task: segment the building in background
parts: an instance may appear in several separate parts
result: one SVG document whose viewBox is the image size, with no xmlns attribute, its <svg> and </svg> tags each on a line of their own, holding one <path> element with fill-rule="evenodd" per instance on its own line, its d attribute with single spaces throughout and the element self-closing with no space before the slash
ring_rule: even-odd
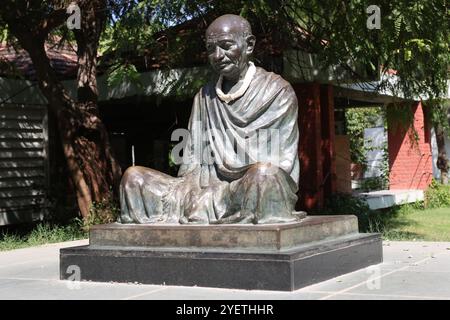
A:
<svg viewBox="0 0 450 320">
<path fill-rule="evenodd" d="M 129 57 L 140 73 L 138 82 L 126 79 L 113 85 L 108 82 L 106 71 L 108 57 L 101 57 L 98 77 L 99 105 L 102 118 L 109 132 L 113 149 L 123 170 L 134 164 L 151 167 L 170 174 L 176 174 L 177 168 L 168 160 L 172 144 L 170 137 L 174 129 L 187 127 L 192 101 L 196 92 L 211 76 L 203 46 L 204 22 L 191 23 L 175 27 L 159 38 L 161 42 L 160 50 L 150 52 L 145 56 Z M 291 83 L 298 96 L 300 140 L 299 144 L 300 172 L 300 186 L 298 208 L 309 211 L 323 207 L 326 199 L 337 193 L 351 193 L 351 163 L 349 159 L 349 144 L 342 118 L 342 110 L 356 106 L 380 105 L 389 108 L 395 100 L 390 92 L 376 93 L 374 89 L 379 80 L 376 75 L 367 75 L 367 83 L 354 83 L 345 71 L 320 70 L 313 55 L 299 50 L 283 50 L 276 45 L 276 39 L 258 32 L 255 64 L 280 74 Z M 44 210 L 55 197 L 70 197 L 70 186 L 61 189 L 58 185 L 64 176 L 65 164 L 52 117 L 47 113 L 46 102 L 36 85 L 33 68 L 28 57 L 23 54 L 11 53 L 8 48 L 2 47 L 0 55 L 20 70 L 26 79 L 19 79 L 6 72 L 0 79 L 0 115 L 2 123 L 0 130 L 0 225 L 42 219 Z M 388 126 L 387 137 L 389 157 L 389 190 L 425 190 L 430 183 L 432 176 L 432 160 L 430 128 L 426 125 L 426 116 L 421 102 L 395 99 L 415 114 L 414 126 L 418 134 L 417 144 L 412 147 L 408 138 L 410 131 L 398 127 L 395 123 Z M 75 96 L 76 59 L 75 50 L 58 49 L 47 46 L 48 55 L 70 93 Z M 186 54 L 178 56 L 169 64 L 170 39 L 177 36 L 184 36 L 190 31 L 198 33 L 198 43 L 193 43 Z M 64 190 L 64 194 L 55 194 L 55 190 Z"/>
</svg>

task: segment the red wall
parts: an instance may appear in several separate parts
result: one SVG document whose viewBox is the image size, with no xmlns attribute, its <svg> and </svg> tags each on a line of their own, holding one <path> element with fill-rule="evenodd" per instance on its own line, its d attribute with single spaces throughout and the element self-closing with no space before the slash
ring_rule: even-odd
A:
<svg viewBox="0 0 450 320">
<path fill-rule="evenodd" d="M 405 106 L 405 108 L 411 107 L 414 115 L 414 127 L 418 135 L 418 140 L 409 138 L 414 135 L 412 129 L 407 130 L 399 124 L 389 123 L 388 130 L 388 144 L 389 158 L 390 180 L 390 189 L 418 189 L 425 190 L 431 182 L 432 178 L 432 158 L 430 138 L 430 129 L 426 124 L 424 110 L 420 101 L 410 106 Z"/>
</svg>

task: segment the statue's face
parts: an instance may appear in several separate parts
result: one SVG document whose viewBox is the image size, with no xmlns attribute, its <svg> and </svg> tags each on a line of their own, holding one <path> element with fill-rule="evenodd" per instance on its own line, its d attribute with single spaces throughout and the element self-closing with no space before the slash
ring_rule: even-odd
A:
<svg viewBox="0 0 450 320">
<path fill-rule="evenodd" d="M 231 80 L 238 79 L 240 75 L 245 68 L 248 62 L 248 55 L 252 52 L 253 48 L 252 42 L 253 36 L 244 37 L 243 31 L 237 30 L 231 30 L 227 25 L 221 25 L 215 28 L 208 29 L 206 36 L 206 45 L 208 57 L 210 64 L 214 70 L 226 78 Z"/>
<path fill-rule="evenodd" d="M 213 69 L 220 74 L 229 79 L 238 78 L 241 72 L 245 67 L 248 60 L 245 50 L 245 41 L 242 36 L 234 33 L 223 33 L 219 34 L 208 34 L 206 46 L 209 61 Z"/>
</svg>

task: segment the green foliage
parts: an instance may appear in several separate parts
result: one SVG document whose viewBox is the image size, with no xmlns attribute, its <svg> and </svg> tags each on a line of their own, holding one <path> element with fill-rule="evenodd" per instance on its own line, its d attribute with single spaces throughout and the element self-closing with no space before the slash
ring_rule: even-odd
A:
<svg viewBox="0 0 450 320">
<path fill-rule="evenodd" d="M 88 231 L 90 227 L 94 225 L 111 223 L 116 221 L 120 213 L 120 209 L 115 202 L 109 201 L 104 201 L 100 202 L 93 202 L 92 206 L 91 206 L 88 218 L 84 222 L 84 229 Z"/>
<path fill-rule="evenodd" d="M 379 168 L 381 172 L 381 175 L 379 176 L 380 182 L 381 180 L 382 188 L 380 189 L 387 189 L 389 186 L 389 178 L 390 174 L 389 167 L 389 156 L 388 145 L 387 142 L 385 146 L 384 146 L 382 162 L 381 163 L 381 168 Z"/>
<path fill-rule="evenodd" d="M 431 188 L 426 192 L 426 202 L 422 201 L 415 203 L 400 205 L 381 210 L 370 210 L 364 201 L 351 195 L 343 194 L 337 194 L 327 201 L 325 208 L 316 214 L 351 214 L 356 215 L 358 219 L 359 231 L 367 233 L 381 233 L 384 240 L 412 240 L 441 241 L 450 241 L 450 216 L 448 207 L 450 207 L 450 187 L 444 186 L 433 183 Z"/>
<path fill-rule="evenodd" d="M 374 212 L 370 217 L 367 224 L 364 229 L 365 232 L 374 232 L 381 233 L 384 240 L 443 241 L 450 241 L 450 216 L 447 208 L 440 208 L 428 209 L 424 208 L 423 202 L 420 203 L 397 206 L 381 212 Z"/>
<path fill-rule="evenodd" d="M 370 178 L 365 178 L 361 183 L 361 189 L 365 192 L 367 192 L 375 190 L 381 190 L 386 189 L 386 181 L 384 177 L 368 177 Z"/>
<path fill-rule="evenodd" d="M 129 1 L 126 3 L 116 0 L 116 5 L 110 5 L 110 12 L 109 23 L 102 35 L 100 40 L 99 53 L 102 55 L 111 55 L 117 60 L 126 63 L 126 56 L 132 53 L 142 54 L 144 50 L 154 43 L 154 33 L 162 28 L 162 23 L 155 18 L 158 11 L 154 9 L 163 1 L 148 0 L 144 1 Z"/>
<path fill-rule="evenodd" d="M 50 243 L 55 243 L 83 239 L 87 238 L 87 233 L 82 229 L 83 223 L 80 219 L 74 219 L 69 224 L 63 225 L 54 224 L 47 222 L 42 222 L 34 226 L 34 228 L 29 232 L 24 234 L 14 233 L 4 231 L 0 233 L 0 251 L 17 249 L 26 247 L 42 245 Z"/>
<path fill-rule="evenodd" d="M 137 71 L 136 67 L 132 64 L 118 64 L 111 67 L 108 73 L 108 77 L 107 81 L 108 87 L 114 88 L 119 86 L 124 83 L 131 84 L 135 85 L 137 88 L 142 89 L 143 87 L 140 77 L 140 73 Z"/>
<path fill-rule="evenodd" d="M 408 219 L 408 215 L 416 210 L 415 205 L 405 204 L 407 205 L 397 206 L 381 211 L 373 211 L 367 215 L 367 218 L 359 229 L 363 232 L 370 233 L 381 233 L 384 240 L 397 240 L 408 241 L 422 239 L 416 232 L 407 231 L 407 227 L 416 223 Z"/>
<path fill-rule="evenodd" d="M 250 20 L 254 29 L 270 36 L 278 48 L 298 48 L 315 54 L 323 70 L 330 69 L 336 73 L 337 80 L 343 72 L 350 73 L 355 81 L 366 80 L 369 74 L 378 78 L 381 70 L 381 82 L 378 89 L 388 89 L 409 98 L 421 95 L 430 98 L 444 97 L 450 62 L 450 42 L 448 0 L 399 0 L 395 1 L 383 0 L 320 1 L 316 0 L 232 0 L 226 1 L 212 0 L 112 0 L 107 2 L 107 7 L 100 9 L 107 13 L 108 23 L 100 41 L 100 54 L 108 57 L 108 65 L 133 63 L 129 59 L 130 55 L 140 56 L 155 48 L 157 32 L 195 19 L 209 22 L 216 16 L 226 13 L 240 14 Z M 0 14 L 0 33 L 9 28 L 2 17 L 11 13 L 11 8 L 16 8 L 22 12 L 27 12 L 26 21 L 35 26 L 48 14 L 68 4 L 70 0 L 30 1 L 11 1 L 5 1 L 4 10 Z M 180 36 L 172 43 L 167 43 L 168 53 L 177 55 L 182 51 L 190 51 L 193 46 L 201 45 L 202 39 Z M 368 16 L 366 12 L 367 6 L 376 4 L 381 10 L 381 29 L 370 30 L 365 26 Z M 400 81 L 391 81 L 391 70 L 396 70 Z M 52 33 L 60 33 L 68 28 L 63 24 Z M 72 37 L 70 32 L 65 32 L 68 38 Z"/>
<path fill-rule="evenodd" d="M 361 189 L 365 192 L 369 192 L 375 190 L 383 190 L 388 189 L 389 185 L 389 160 L 388 145 L 386 144 L 383 151 L 383 157 L 381 162 L 381 166 L 379 169 L 381 173 L 379 176 L 366 178 L 361 181 Z"/>
<path fill-rule="evenodd" d="M 275 43 L 275 48 L 297 48 L 315 54 L 323 70 L 334 70 L 337 80 L 343 72 L 351 75 L 355 81 L 366 80 L 368 75 L 377 77 L 381 74 L 381 82 L 378 89 L 386 89 L 409 98 L 421 95 L 430 98 L 444 97 L 450 62 L 450 37 L 448 0 L 400 0 L 396 1 L 384 0 L 371 1 L 367 0 L 336 1 L 302 0 L 281 0 L 232 0 L 226 1 L 212 0 L 113 0 L 107 2 L 107 7 L 102 9 L 108 15 L 108 22 L 100 40 L 100 54 L 108 57 L 107 66 L 134 63 L 128 59 L 132 56 L 141 56 L 156 49 L 158 32 L 195 19 L 209 23 L 216 16 L 226 13 L 240 14 L 250 20 L 255 30 L 270 36 L 270 41 Z M 37 26 L 45 15 L 67 5 L 70 0 L 36 1 L 9 1 L 5 2 L 4 12 L 0 12 L 0 33 L 9 28 L 2 17 L 11 13 L 8 5 L 27 13 L 26 21 Z M 173 42 L 167 42 L 167 54 L 187 58 L 181 52 L 189 52 L 203 43 L 197 32 L 194 37 L 177 36 Z M 366 12 L 367 6 L 376 4 L 381 10 L 381 29 L 370 30 L 365 26 L 368 16 Z M 400 81 L 391 81 L 391 71 L 395 69 Z M 62 25 L 52 32 L 61 34 L 66 27 Z M 68 38 L 73 38 L 70 32 L 65 32 Z M 183 31 L 190 31 L 190 26 Z"/>
<path fill-rule="evenodd" d="M 327 200 L 325 207 L 321 213 L 346 214 L 354 214 L 356 215 L 365 214 L 371 211 L 368 206 L 364 201 L 359 198 L 355 197 L 350 194 L 335 194 Z"/>
<path fill-rule="evenodd" d="M 434 180 L 430 186 L 425 193 L 425 204 L 426 208 L 435 208 L 450 207 L 450 185 L 443 185 Z"/>
<path fill-rule="evenodd" d="M 420 0 L 416 1 L 402 0 L 395 1 L 383 0 L 376 1 L 362 0 L 326 2 L 319 1 L 295 0 L 293 1 L 275 1 L 279 6 L 273 15 L 279 14 L 276 19 L 287 21 L 287 28 L 294 31 L 300 28 L 310 35 L 306 40 L 308 46 L 316 53 L 321 64 L 326 68 L 335 66 L 336 78 L 339 78 L 339 72 L 348 68 L 355 71 L 355 66 L 367 66 L 368 72 L 377 76 L 381 68 L 381 81 L 379 89 L 386 89 L 408 98 L 424 95 L 431 97 L 441 97 L 445 94 L 448 75 L 448 67 L 450 63 L 449 46 L 450 41 L 448 4 L 447 0 Z M 366 8 L 373 3 L 381 8 L 381 29 L 369 30 L 366 26 L 367 17 Z M 291 31 L 290 41 L 305 40 Z M 395 69 L 400 81 L 391 81 L 391 71 Z M 364 78 L 366 74 L 353 72 L 355 78 Z M 280 32 L 290 34 L 283 28 L 280 20 Z M 267 4 L 274 1 L 267 0 Z"/>
<path fill-rule="evenodd" d="M 383 210 L 371 210 L 366 203 L 361 198 L 355 197 L 349 194 L 336 194 L 329 199 L 326 204 L 324 209 L 319 212 L 319 214 L 329 214 L 333 215 L 346 214 L 350 214 L 355 215 L 358 219 L 359 232 L 377 233 L 381 233 L 384 239 L 399 240 L 409 240 L 417 237 L 416 235 L 407 233 L 397 229 L 407 224 L 402 217 L 413 210 L 423 210 L 423 204 L 421 203 L 402 205 Z"/>
<path fill-rule="evenodd" d="M 368 128 L 377 126 L 377 122 L 381 116 L 383 118 L 383 109 L 379 107 L 366 107 L 364 108 L 349 108 L 345 110 L 346 126 L 347 131 L 350 141 L 350 156 L 353 163 L 360 164 L 364 166 L 367 165 L 366 160 L 367 152 L 373 150 L 365 144 L 364 137 L 364 130 Z"/>
<path fill-rule="evenodd" d="M 27 242 L 32 246 L 38 245 L 44 243 L 52 243 L 75 240 L 80 239 L 86 237 L 86 235 L 81 229 L 81 220 L 74 220 L 73 223 L 63 226 L 54 225 L 47 223 L 38 224 L 36 228 L 32 230 L 27 239 Z"/>
<path fill-rule="evenodd" d="M 430 114 L 429 120 L 433 126 L 437 125 L 442 127 L 447 134 L 450 134 L 449 112 L 450 110 L 450 99 L 436 98 L 438 99 L 431 99 L 424 102 L 424 106 L 427 107 L 427 110 Z"/>
<path fill-rule="evenodd" d="M 357 216 L 360 230 L 362 230 L 367 223 L 369 215 L 371 214 L 371 211 L 367 204 L 361 199 L 350 194 L 335 194 L 327 200 L 323 209 L 318 214 L 341 215 L 353 215 Z"/>
<path fill-rule="evenodd" d="M 394 103 L 387 106 L 386 111 L 386 120 L 388 125 L 393 132 L 406 132 L 411 149 L 415 149 L 418 150 L 419 146 L 419 134 L 416 129 L 414 125 L 414 120 L 413 103 L 402 103 L 398 104 Z"/>
<path fill-rule="evenodd" d="M 406 131 L 410 128 L 414 122 L 414 115 L 412 111 L 412 104 L 407 104 L 401 103 L 403 104 L 393 104 L 389 105 L 386 109 L 386 119 L 389 126 L 394 130 L 401 129 Z"/>
</svg>

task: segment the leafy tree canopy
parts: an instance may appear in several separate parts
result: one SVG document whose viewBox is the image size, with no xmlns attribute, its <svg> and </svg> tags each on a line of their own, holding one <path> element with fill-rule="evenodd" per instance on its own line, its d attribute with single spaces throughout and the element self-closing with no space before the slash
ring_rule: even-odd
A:
<svg viewBox="0 0 450 320">
<path fill-rule="evenodd" d="M 430 98 L 444 97 L 449 75 L 450 55 L 449 8 L 447 0 L 400 0 L 396 1 L 382 0 L 321 1 L 317 0 L 231 0 L 227 1 L 205 0 L 108 0 L 106 8 L 98 8 L 108 15 L 108 22 L 100 41 L 99 53 L 108 57 L 106 67 L 135 73 L 137 69 L 127 66 L 133 63 L 131 56 L 162 53 L 157 50 L 158 34 L 162 31 L 193 20 L 203 21 L 205 26 L 219 15 L 226 13 L 239 14 L 249 19 L 255 28 L 268 35 L 282 48 L 296 48 L 316 54 L 320 64 L 324 69 L 334 65 L 336 72 L 352 70 L 355 81 L 364 79 L 364 75 L 355 73 L 354 65 L 366 66 L 368 73 L 381 74 L 382 82 L 378 89 L 389 89 L 410 98 L 421 95 Z M 38 24 L 44 14 L 51 18 L 62 14 L 71 1 L 63 0 L 17 1 L 28 5 L 22 8 L 28 11 L 27 17 L 28 21 L 35 19 Z M 180 52 L 192 49 L 191 42 L 195 42 L 198 51 L 198 30 L 192 30 L 195 37 L 173 37 L 167 59 L 169 68 Z M 365 11 L 371 4 L 380 7 L 381 29 L 367 29 L 366 22 L 371 14 Z M 70 30 L 63 24 L 52 32 L 73 41 Z M 394 83 L 383 76 L 395 72 L 399 77 L 399 81 Z M 6 25 L 0 20 L 1 36 L 8 37 Z"/>
</svg>

